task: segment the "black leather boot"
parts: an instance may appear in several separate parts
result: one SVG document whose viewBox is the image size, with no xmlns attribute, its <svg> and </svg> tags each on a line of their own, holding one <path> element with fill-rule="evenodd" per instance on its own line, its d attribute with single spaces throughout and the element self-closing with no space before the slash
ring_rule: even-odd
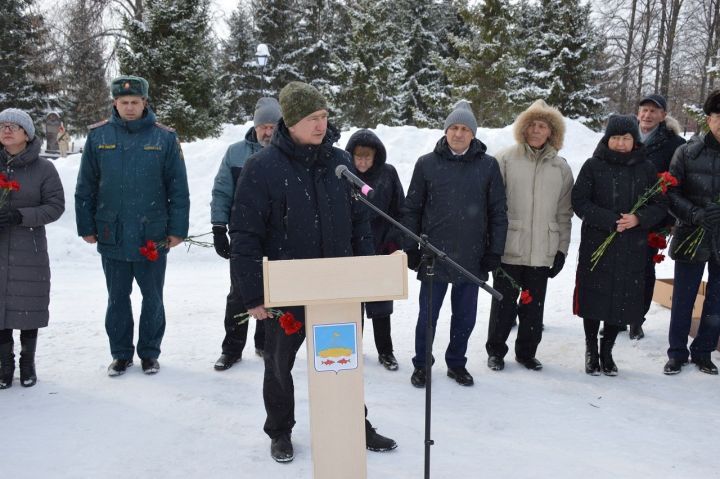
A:
<svg viewBox="0 0 720 479">
<path fill-rule="evenodd" d="M 610 376 L 615 376 L 618 374 L 618 370 L 612 356 L 612 350 L 614 346 L 614 342 L 608 341 L 604 338 L 600 342 L 600 362 L 603 374 Z"/>
<path fill-rule="evenodd" d="M 21 352 L 19 361 L 20 373 L 20 379 L 22 387 L 31 387 L 35 385 L 37 381 L 35 366 L 35 357 L 37 338 L 33 338 L 25 339 L 21 338 Z"/>
<path fill-rule="evenodd" d="M 7 389 L 11 387 L 15 368 L 14 355 L 14 345 L 13 341 L 8 343 L 0 344 L 0 389 Z"/>
<path fill-rule="evenodd" d="M 585 372 L 590 375 L 597 376 L 601 374 L 601 369 L 599 360 L 599 356 L 598 345 L 597 340 L 590 341 L 586 340 L 585 365 Z"/>
</svg>

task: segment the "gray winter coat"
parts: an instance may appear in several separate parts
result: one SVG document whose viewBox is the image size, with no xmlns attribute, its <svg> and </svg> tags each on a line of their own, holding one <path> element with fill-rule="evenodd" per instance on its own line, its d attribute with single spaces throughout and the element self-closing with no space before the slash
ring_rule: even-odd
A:
<svg viewBox="0 0 720 479">
<path fill-rule="evenodd" d="M 8 198 L 10 208 L 19 210 L 22 216 L 22 224 L 15 226 L 0 228 L 0 329 L 34 329 L 47 326 L 49 317 L 50 270 L 45 225 L 57 220 L 64 211 L 64 192 L 58 173 L 50 161 L 39 158 L 41 140 L 36 137 L 23 152 L 12 158 L 4 149 L 0 149 L 0 171 L 20 184 L 20 190 L 11 192 Z"/>
</svg>

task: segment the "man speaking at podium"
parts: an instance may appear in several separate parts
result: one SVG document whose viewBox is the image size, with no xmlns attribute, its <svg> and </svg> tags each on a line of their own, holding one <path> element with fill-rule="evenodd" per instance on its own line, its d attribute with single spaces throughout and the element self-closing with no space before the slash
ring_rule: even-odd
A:
<svg viewBox="0 0 720 479">
<path fill-rule="evenodd" d="M 367 213 L 364 206 L 351 199 L 349 184 L 334 174 L 338 165 L 351 166 L 349 154 L 332 146 L 340 137 L 339 132 L 329 124 L 326 100 L 316 88 L 301 82 L 291 82 L 280 91 L 279 100 L 283 116 L 279 121 L 269 146 L 248 159 L 238 181 L 229 228 L 231 239 L 231 272 L 234 284 L 239 284 L 249 314 L 259 320 L 269 319 L 265 324 L 265 367 L 263 394 L 267 417 L 263 429 L 271 439 L 271 455 L 277 462 L 290 462 L 294 457 L 291 434 L 294 423 L 294 388 L 291 372 L 297 352 L 306 337 L 304 328 L 289 336 L 264 307 L 262 259 L 265 255 L 270 260 L 284 260 L 372 255 L 374 251 Z M 379 435 L 366 420 L 366 441 L 368 450 L 385 451 L 398 447 L 394 440 Z M 288 307 L 284 311 L 291 311 L 299 321 L 304 322 L 304 307 Z"/>
</svg>

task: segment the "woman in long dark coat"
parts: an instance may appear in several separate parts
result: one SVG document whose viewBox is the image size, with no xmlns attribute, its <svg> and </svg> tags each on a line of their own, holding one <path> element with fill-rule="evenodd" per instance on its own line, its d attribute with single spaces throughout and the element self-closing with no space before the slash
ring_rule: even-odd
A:
<svg viewBox="0 0 720 479">
<path fill-rule="evenodd" d="M 397 172 L 393 166 L 386 163 L 386 150 L 380 139 L 371 130 L 361 129 L 353 134 L 346 145 L 346 150 L 351 154 L 359 177 L 375 190 L 370 202 L 399 221 L 401 208 L 404 202 L 404 191 Z M 391 336 L 390 317 L 393 311 L 393 301 L 366 303 L 367 316 L 372 319 L 374 335 L 379 361 L 387 370 L 398 370 L 398 363 L 394 356 Z M 400 240 L 399 231 L 379 215 L 373 212 L 371 218 L 371 226 L 376 254 L 390 254 L 399 249 Z"/>
<path fill-rule="evenodd" d="M 633 116 L 611 116 L 605 134 L 591 158 L 584 163 L 573 188 L 572 205 L 576 214 L 583 220 L 573 308 L 575 314 L 584 318 L 586 345 L 585 372 L 592 375 L 617 375 L 617 368 L 612 357 L 612 349 L 619 330 L 643 315 L 644 272 L 647 252 L 647 234 L 650 229 L 665 218 L 668 200 L 660 194 L 654 196 L 634 214 L 628 214 L 640 197 L 657 182 L 655 167 L 645 156 L 644 146 L 640 143 L 637 122 Z M 591 259 L 593 253 L 614 230 L 617 234 L 593 269 Z M 598 351 L 598 335 L 600 321 L 604 321 L 604 332 Z"/>
<path fill-rule="evenodd" d="M 0 172 L 3 176 L 5 185 L 14 181 L 14 186 L 1 189 L 5 194 L 0 206 L 0 390 L 11 387 L 15 368 L 13 334 L 14 329 L 20 330 L 21 351 L 19 364 L 21 386 L 30 387 L 36 383 L 35 356 L 38 328 L 47 326 L 49 317 L 50 270 L 45 225 L 58 219 L 64 211 L 64 193 L 58 173 L 50 161 L 40 158 L 41 140 L 36 137 L 32 119 L 25 112 L 15 109 L 6 109 L 0 113 Z"/>
</svg>

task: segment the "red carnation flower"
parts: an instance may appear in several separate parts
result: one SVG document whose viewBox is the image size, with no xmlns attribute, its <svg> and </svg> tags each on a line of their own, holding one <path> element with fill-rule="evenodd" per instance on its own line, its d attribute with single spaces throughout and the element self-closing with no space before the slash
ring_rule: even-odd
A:
<svg viewBox="0 0 720 479">
<path fill-rule="evenodd" d="M 140 254 L 144 257 L 150 261 L 155 261 L 159 258 L 159 254 L 157 250 L 157 246 L 155 242 L 151 240 L 148 240 L 145 246 L 139 248 Z"/>
<path fill-rule="evenodd" d="M 527 304 L 532 303 L 533 299 L 529 290 L 522 290 L 521 293 L 520 298 L 520 302 L 523 304 Z"/>
<path fill-rule="evenodd" d="M 301 322 L 297 320 L 291 312 L 285 312 L 278 320 L 280 325 L 284 330 L 286 335 L 291 335 L 299 331 L 304 326 Z"/>
<path fill-rule="evenodd" d="M 654 263 L 657 264 L 661 263 L 665 259 L 665 255 L 661 254 L 657 254 L 652 257 Z"/>
<path fill-rule="evenodd" d="M 651 231 L 648 235 L 648 244 L 651 248 L 660 249 L 665 249 L 667 246 L 667 241 L 664 235 L 652 232 Z"/>
</svg>

